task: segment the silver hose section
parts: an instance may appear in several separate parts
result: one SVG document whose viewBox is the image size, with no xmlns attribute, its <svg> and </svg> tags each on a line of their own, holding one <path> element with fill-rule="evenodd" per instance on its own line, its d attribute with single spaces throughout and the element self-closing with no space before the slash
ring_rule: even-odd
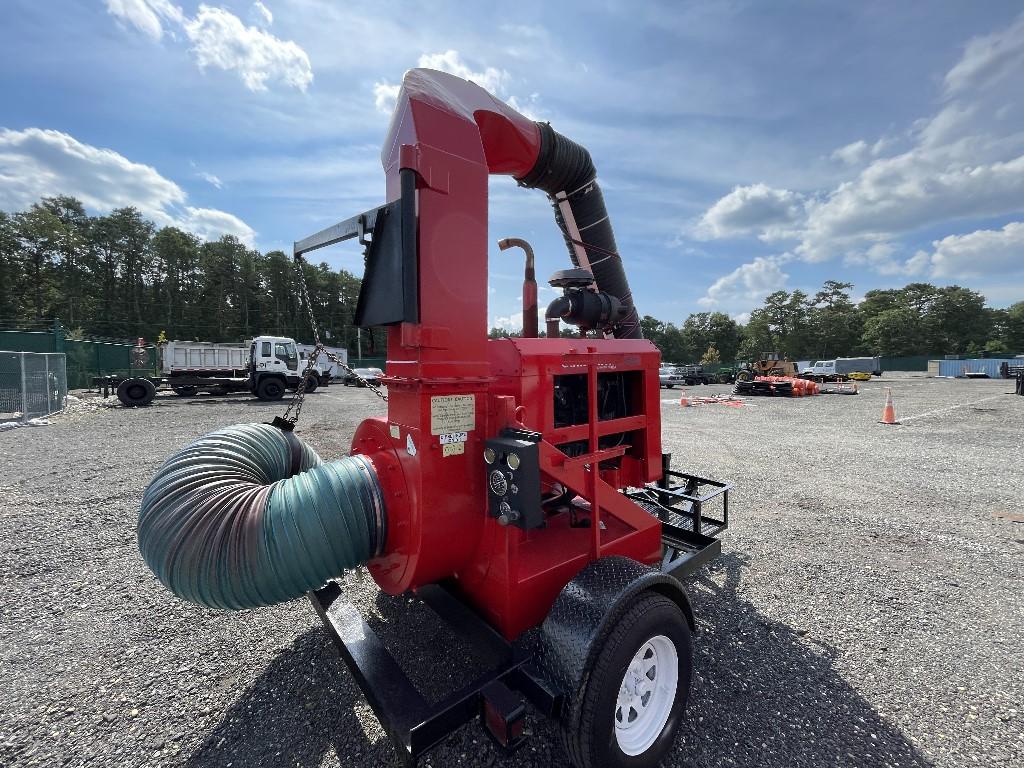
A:
<svg viewBox="0 0 1024 768">
<path fill-rule="evenodd" d="M 139 549 L 147 565 L 168 589 L 185 600 L 213 608 L 240 609 L 269 605 L 294 599 L 380 554 L 386 537 L 383 498 L 373 465 L 363 456 L 351 456 L 327 463 L 293 434 L 266 424 L 243 424 L 221 429 L 200 438 L 168 459 L 144 491 L 138 522 Z"/>
</svg>

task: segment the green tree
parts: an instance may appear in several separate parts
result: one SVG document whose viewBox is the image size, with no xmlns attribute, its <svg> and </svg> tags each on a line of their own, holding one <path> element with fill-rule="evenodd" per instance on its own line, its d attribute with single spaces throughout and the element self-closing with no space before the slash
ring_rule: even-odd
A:
<svg viewBox="0 0 1024 768">
<path fill-rule="evenodd" d="M 862 319 L 848 293 L 854 286 L 850 283 L 827 280 L 823 287 L 810 302 L 809 319 L 813 341 L 813 347 L 795 351 L 802 355 L 813 351 L 814 355 L 825 357 L 851 355 L 860 345 L 862 326 Z"/>
<path fill-rule="evenodd" d="M 721 363 L 721 357 L 718 349 L 713 344 L 707 348 L 700 361 L 701 365 L 715 365 Z"/>
<path fill-rule="evenodd" d="M 870 354 L 888 356 L 908 356 L 920 353 L 921 319 L 913 309 L 907 306 L 895 306 L 875 314 L 864 323 L 863 342 Z"/>
</svg>

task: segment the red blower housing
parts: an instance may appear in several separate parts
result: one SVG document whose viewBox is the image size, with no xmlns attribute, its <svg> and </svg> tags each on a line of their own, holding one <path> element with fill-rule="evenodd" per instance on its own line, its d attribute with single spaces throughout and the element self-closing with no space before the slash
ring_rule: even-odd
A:
<svg viewBox="0 0 1024 768">
<path fill-rule="evenodd" d="M 364 420 L 355 434 L 351 453 L 366 455 L 376 468 L 385 497 L 388 533 L 384 554 L 369 562 L 370 573 L 385 592 L 396 594 L 444 579 L 455 579 L 463 595 L 508 639 L 541 622 L 564 585 L 589 562 L 613 553 L 651 564 L 661 556 L 660 522 L 618 491 L 657 480 L 661 474 L 658 349 L 643 339 L 535 338 L 488 340 L 487 333 L 488 175 L 501 173 L 523 178 L 536 167 L 542 148 L 541 128 L 476 85 L 444 73 L 413 69 L 406 76 L 383 153 L 388 199 L 404 209 L 399 215 L 408 222 L 410 205 L 415 205 L 414 258 L 398 257 L 399 269 L 377 271 L 369 263 L 361 307 L 365 320 L 394 302 L 395 281 L 405 292 L 389 323 L 387 356 L 388 418 Z M 392 299 L 373 302 L 375 284 L 385 272 L 391 281 Z M 488 443 L 493 439 L 511 441 L 504 451 Z M 383 226 L 374 227 L 374 238 L 386 239 Z"/>
</svg>

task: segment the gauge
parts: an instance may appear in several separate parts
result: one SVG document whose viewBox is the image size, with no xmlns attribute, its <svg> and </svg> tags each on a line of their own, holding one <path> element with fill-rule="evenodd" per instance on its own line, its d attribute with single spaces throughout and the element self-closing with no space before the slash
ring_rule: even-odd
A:
<svg viewBox="0 0 1024 768">
<path fill-rule="evenodd" d="M 508 482 L 501 470 L 495 469 L 489 473 L 489 485 L 491 492 L 498 496 L 504 496 L 508 490 Z"/>
<path fill-rule="evenodd" d="M 506 458 L 506 462 L 509 468 L 513 470 L 513 471 L 518 469 L 521 463 L 520 458 L 517 453 L 509 453 Z"/>
<path fill-rule="evenodd" d="M 484 459 L 487 464 L 493 464 L 497 457 L 496 453 L 493 448 L 487 447 L 489 448 L 485 448 L 483 455 Z"/>
</svg>

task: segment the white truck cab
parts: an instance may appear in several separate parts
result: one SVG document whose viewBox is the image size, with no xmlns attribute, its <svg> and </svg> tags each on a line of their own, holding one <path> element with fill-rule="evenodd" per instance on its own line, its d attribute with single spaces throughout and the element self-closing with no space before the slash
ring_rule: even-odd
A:
<svg viewBox="0 0 1024 768">
<path fill-rule="evenodd" d="M 285 389 L 298 387 L 301 377 L 298 354 L 295 342 L 291 338 L 266 336 L 260 336 L 253 339 L 250 344 L 249 364 L 250 368 L 249 389 L 262 400 L 277 400 L 284 396 Z M 307 391 L 311 391 L 316 386 L 307 385 Z"/>
<path fill-rule="evenodd" d="M 834 359 L 832 360 L 821 360 L 817 361 L 809 368 L 802 372 L 806 374 L 808 373 L 816 376 L 823 376 L 827 377 L 836 375 L 836 363 Z"/>
</svg>

